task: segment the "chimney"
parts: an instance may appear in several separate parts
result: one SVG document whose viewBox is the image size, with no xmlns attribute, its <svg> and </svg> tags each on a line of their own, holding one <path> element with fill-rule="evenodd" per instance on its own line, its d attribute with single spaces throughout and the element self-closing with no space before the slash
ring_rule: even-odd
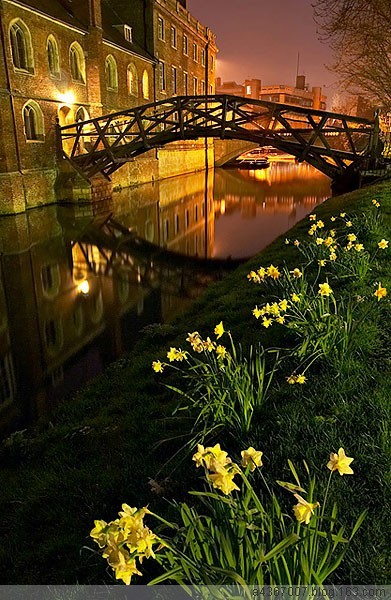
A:
<svg viewBox="0 0 391 600">
<path fill-rule="evenodd" d="M 97 28 L 102 28 L 101 0 L 85 0 L 81 2 L 76 2 L 73 7 L 73 15 L 77 18 L 88 27 Z M 62 0 L 62 3 L 66 2 L 72 4 L 69 0 Z"/>
<path fill-rule="evenodd" d="M 305 88 L 305 75 L 297 75 L 296 80 L 296 89 L 304 90 Z"/>
</svg>

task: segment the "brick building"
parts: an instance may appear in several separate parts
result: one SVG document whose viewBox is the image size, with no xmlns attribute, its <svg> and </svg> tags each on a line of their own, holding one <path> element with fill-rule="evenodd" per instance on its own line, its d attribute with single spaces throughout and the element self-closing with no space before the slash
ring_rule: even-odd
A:
<svg viewBox="0 0 391 600">
<path fill-rule="evenodd" d="M 77 174 L 65 170 L 59 179 L 59 165 L 56 161 L 55 123 L 57 118 L 64 125 L 183 93 L 187 80 L 188 92 L 199 94 L 214 90 L 214 80 L 216 48 L 214 35 L 187 12 L 186 0 L 79 0 L 0 0 L 0 214 L 23 212 L 26 208 L 68 199 L 64 179 L 72 187 Z M 172 161 L 174 149 L 152 151 L 120 169 L 113 179 L 113 186 L 125 186 L 205 167 L 205 142 L 176 147 L 177 160 Z"/>
</svg>

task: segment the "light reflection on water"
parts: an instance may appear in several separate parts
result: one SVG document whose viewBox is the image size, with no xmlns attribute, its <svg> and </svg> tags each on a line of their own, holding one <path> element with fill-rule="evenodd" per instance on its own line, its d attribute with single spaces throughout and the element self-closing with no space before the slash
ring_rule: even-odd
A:
<svg viewBox="0 0 391 600">
<path fill-rule="evenodd" d="M 23 426 L 39 418 L 45 418 L 62 398 L 73 394 L 111 362 L 133 347 L 141 328 L 148 324 L 163 322 L 187 306 L 219 275 L 208 269 L 164 262 L 153 249 L 146 255 L 123 243 L 124 235 L 128 231 L 170 251 L 201 257 L 252 256 L 304 216 L 330 193 L 328 180 L 308 166 L 286 163 L 261 171 L 220 170 L 178 177 L 118 192 L 105 204 L 70 206 L 51 206 L 0 219 L 0 432 Z M 118 228 L 103 230 L 101 224 L 112 213 Z"/>
<path fill-rule="evenodd" d="M 224 171 L 220 170 L 216 171 L 214 196 L 215 210 L 215 238 L 212 256 L 250 257 L 265 247 L 312 211 L 313 207 L 327 198 L 330 194 L 330 186 L 329 179 L 307 164 L 297 164 L 293 162 L 272 162 L 269 168 L 255 171 Z"/>
</svg>

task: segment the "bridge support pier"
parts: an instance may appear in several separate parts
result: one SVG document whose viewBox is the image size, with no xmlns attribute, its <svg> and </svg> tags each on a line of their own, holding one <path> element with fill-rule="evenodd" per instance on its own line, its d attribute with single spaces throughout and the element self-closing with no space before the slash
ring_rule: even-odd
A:
<svg viewBox="0 0 391 600">
<path fill-rule="evenodd" d="M 55 184 L 55 190 L 57 202 L 62 203 L 70 203 L 74 204 L 85 203 L 90 203 L 110 200 L 112 196 L 112 183 L 101 174 L 95 175 L 90 181 L 81 175 L 77 170 L 73 168 L 69 161 L 61 160 L 58 164 L 58 175 Z"/>
</svg>

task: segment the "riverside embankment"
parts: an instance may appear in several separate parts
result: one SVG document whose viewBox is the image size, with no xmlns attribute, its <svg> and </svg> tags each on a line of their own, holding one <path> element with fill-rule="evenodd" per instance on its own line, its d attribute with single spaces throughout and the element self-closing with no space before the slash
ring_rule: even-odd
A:
<svg viewBox="0 0 391 600">
<path fill-rule="evenodd" d="M 290 344 L 290 336 L 282 330 L 263 328 L 251 313 L 254 306 L 262 302 L 261 287 L 248 283 L 246 275 L 250 270 L 269 265 L 300 267 L 305 261 L 294 245 L 285 243 L 285 236 L 291 240 L 308 238 L 309 222 L 307 218 L 221 282 L 212 285 L 187 313 L 168 325 L 149 327 L 131 355 L 115 363 L 104 374 L 56 412 L 49 426 L 14 437 L 2 447 L 0 479 L 0 506 L 2 514 L 0 557 L 3 584 L 98 583 L 110 581 L 103 560 L 81 548 L 93 545 L 88 535 L 95 518 L 113 519 L 122 501 L 134 506 L 150 504 L 161 512 L 168 509 L 165 498 L 182 498 L 186 492 L 184 481 L 193 479 L 193 469 L 188 456 L 180 455 L 164 469 L 164 464 L 181 446 L 188 427 L 185 421 L 170 418 L 177 401 L 150 367 L 153 360 L 164 360 L 171 345 L 185 348 L 187 333 L 197 330 L 204 336 L 212 335 L 214 327 L 221 320 L 237 342 L 246 345 L 259 342 L 266 347 Z M 326 364 L 309 372 L 306 386 L 290 386 L 281 378 L 270 401 L 262 409 L 250 442 L 265 453 L 265 473 L 281 476 L 289 457 L 297 464 L 305 459 L 321 472 L 330 454 L 342 446 L 354 457 L 355 477 L 337 479 L 335 494 L 344 522 L 351 523 L 367 507 L 369 513 L 334 581 L 346 583 L 385 583 L 390 580 L 387 559 L 388 536 L 386 523 L 389 477 L 389 440 L 390 356 L 388 342 L 391 318 L 388 296 L 375 304 L 359 331 L 359 349 L 343 369 L 337 372 Z M 375 247 L 379 238 L 390 238 L 391 206 L 391 186 L 383 183 L 328 200 L 316 209 L 317 218 L 330 224 L 330 217 L 344 212 L 358 229 L 374 210 L 372 199 L 379 201 L 383 221 L 375 235 L 368 234 L 368 243 Z M 346 295 L 372 296 L 378 282 L 390 290 L 390 253 L 389 248 L 376 257 L 366 278 L 360 284 L 342 276 L 337 289 Z M 179 436 L 168 443 L 160 443 L 164 438 Z"/>
</svg>

